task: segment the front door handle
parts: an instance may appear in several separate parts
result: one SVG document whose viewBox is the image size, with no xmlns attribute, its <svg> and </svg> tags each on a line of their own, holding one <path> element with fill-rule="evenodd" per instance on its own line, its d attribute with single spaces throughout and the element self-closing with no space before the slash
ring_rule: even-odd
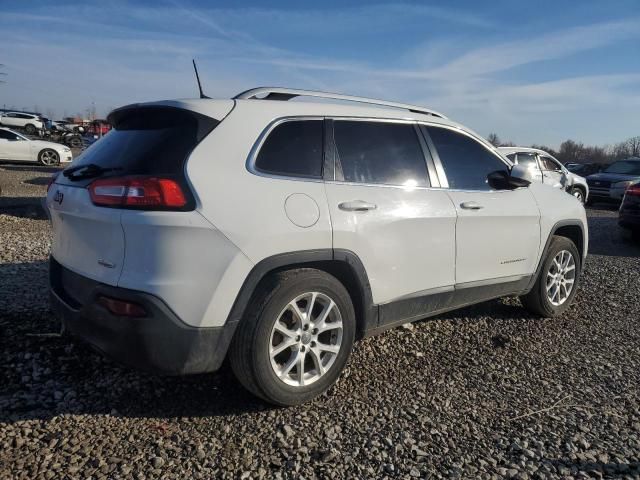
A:
<svg viewBox="0 0 640 480">
<path fill-rule="evenodd" d="M 474 201 L 468 201 L 460 204 L 460 207 L 464 209 L 473 210 L 479 210 L 483 208 L 483 206 L 478 203 Z"/>
<path fill-rule="evenodd" d="M 354 200 L 356 201 L 343 202 L 338 205 L 338 208 L 344 211 L 364 211 L 373 210 L 378 207 L 374 204 L 370 203 L 360 200 Z"/>
</svg>

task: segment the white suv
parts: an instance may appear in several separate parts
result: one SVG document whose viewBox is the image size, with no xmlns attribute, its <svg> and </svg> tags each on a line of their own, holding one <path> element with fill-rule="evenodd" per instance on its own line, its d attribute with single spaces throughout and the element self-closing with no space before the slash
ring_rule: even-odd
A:
<svg viewBox="0 0 640 480">
<path fill-rule="evenodd" d="M 43 129 L 44 123 L 38 115 L 20 112 L 5 112 L 0 114 L 0 125 L 9 127 L 25 129 L 26 133 L 33 136 L 38 131 Z"/>
<path fill-rule="evenodd" d="M 158 372 L 182 374 L 217 370 L 228 353 L 233 371 L 246 389 L 276 405 L 303 403 L 324 391 L 336 380 L 347 361 L 355 339 L 448 310 L 502 296 L 517 295 L 534 314 L 550 316 L 563 312 L 574 298 L 587 248 L 587 226 L 584 208 L 575 198 L 549 186 L 530 182 L 528 169 L 512 164 L 481 137 L 436 112 L 416 106 L 302 90 L 260 87 L 227 100 L 196 99 L 136 104 L 117 109 L 108 116 L 114 130 L 82 154 L 51 184 L 46 198 L 54 229 L 50 274 L 52 304 L 67 330 L 123 363 Z M 323 102 L 286 101 L 300 96 L 323 97 Z"/>
</svg>

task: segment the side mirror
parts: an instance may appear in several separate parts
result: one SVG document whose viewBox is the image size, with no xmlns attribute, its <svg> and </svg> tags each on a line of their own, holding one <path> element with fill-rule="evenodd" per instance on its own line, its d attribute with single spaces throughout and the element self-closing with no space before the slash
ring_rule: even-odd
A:
<svg viewBox="0 0 640 480">
<path fill-rule="evenodd" d="M 491 173 L 487 176 L 487 180 L 490 187 L 495 190 L 511 190 L 522 187 L 527 187 L 531 182 L 531 173 L 524 167 L 520 165 L 515 165 L 512 169 L 511 174 L 505 170 L 499 170 Z M 514 177 L 514 170 L 519 167 L 515 174 L 518 174 Z M 527 178 L 522 178 L 526 176 Z M 520 175 L 523 177 L 517 176 Z"/>
<path fill-rule="evenodd" d="M 513 188 L 526 187 L 530 185 L 534 179 L 531 170 L 524 165 L 517 164 L 512 167 L 510 174 L 510 184 L 513 185 Z"/>
</svg>

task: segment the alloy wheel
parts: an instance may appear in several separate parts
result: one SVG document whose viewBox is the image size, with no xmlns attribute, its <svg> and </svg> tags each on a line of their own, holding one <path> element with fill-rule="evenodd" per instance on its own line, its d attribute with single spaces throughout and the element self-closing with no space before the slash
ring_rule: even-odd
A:
<svg viewBox="0 0 640 480">
<path fill-rule="evenodd" d="M 47 150 L 43 152 L 42 152 L 40 156 L 41 162 L 45 165 L 49 166 L 58 164 L 59 159 L 58 154 L 55 152 L 51 150 Z"/>
<path fill-rule="evenodd" d="M 562 249 L 554 258 L 547 273 L 546 284 L 547 297 L 551 304 L 555 306 L 559 306 L 566 302 L 572 291 L 575 283 L 576 273 L 576 267 L 575 260 L 571 252 Z"/>
<path fill-rule="evenodd" d="M 342 317 L 336 302 L 326 294 L 318 292 L 307 292 L 292 299 L 282 311 L 274 323 L 270 334 L 269 351 L 271 366 L 278 379 L 289 385 L 299 387 L 314 383 L 328 372 L 334 364 L 342 345 L 343 329 Z"/>
</svg>

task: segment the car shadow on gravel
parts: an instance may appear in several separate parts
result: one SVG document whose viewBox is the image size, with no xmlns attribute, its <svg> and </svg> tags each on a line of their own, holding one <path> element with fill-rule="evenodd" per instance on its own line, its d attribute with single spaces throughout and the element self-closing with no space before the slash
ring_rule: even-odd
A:
<svg viewBox="0 0 640 480">
<path fill-rule="evenodd" d="M 62 167 L 56 166 L 51 166 L 49 167 L 31 163 L 18 162 L 14 163 L 8 163 L 2 162 L 0 165 L 0 170 L 3 170 L 19 172 L 30 172 L 45 173 L 49 174 L 54 173 L 62 169 Z"/>
<path fill-rule="evenodd" d="M 59 333 L 59 323 L 48 312 L 31 319 L 31 331 L 15 332 L 11 324 L 24 321 L 24 317 L 10 317 L 0 321 L 0 342 L 4 358 L 0 379 L 3 386 L 0 396 L 0 422 L 12 423 L 24 420 L 46 420 L 63 414 L 84 415 L 107 415 L 132 418 L 150 418 L 165 420 L 193 417 L 233 416 L 274 409 L 247 393 L 238 383 L 226 364 L 217 373 L 175 377 L 150 374 L 118 365 L 78 339 Z"/>
<path fill-rule="evenodd" d="M 63 414 L 92 415 L 157 418 L 160 423 L 182 417 L 205 417 L 239 415 L 274 409 L 245 391 L 237 382 L 226 364 L 216 373 L 177 377 L 149 374 L 121 366 L 102 355 L 80 340 L 60 333 L 60 322 L 49 310 L 47 272 L 47 261 L 0 264 L 0 421 L 9 423 L 32 419 L 46 420 Z M 28 288 L 16 290 L 16 285 L 22 278 L 27 280 Z"/>
<path fill-rule="evenodd" d="M 41 204 L 41 197 L 0 197 L 0 215 L 7 215 L 15 217 L 36 220 L 46 220 L 47 216 Z"/>
</svg>

